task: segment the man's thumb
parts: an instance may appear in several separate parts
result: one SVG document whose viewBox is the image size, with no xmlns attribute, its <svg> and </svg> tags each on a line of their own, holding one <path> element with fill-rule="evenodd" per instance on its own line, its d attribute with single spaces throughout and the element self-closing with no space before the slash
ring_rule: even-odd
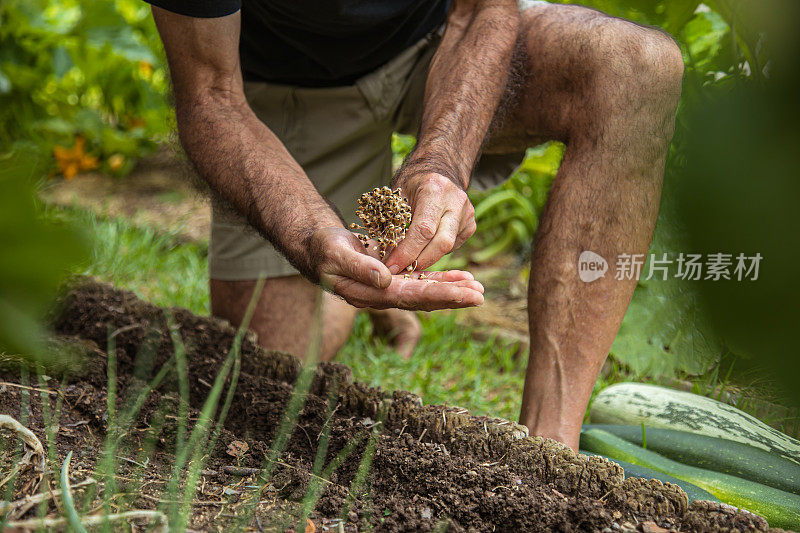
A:
<svg viewBox="0 0 800 533">
<path fill-rule="evenodd" d="M 343 258 L 341 267 L 344 275 L 350 278 L 379 289 L 384 289 L 388 288 L 392 280 L 391 272 L 382 262 L 377 259 L 354 250 L 346 254 Z"/>
</svg>

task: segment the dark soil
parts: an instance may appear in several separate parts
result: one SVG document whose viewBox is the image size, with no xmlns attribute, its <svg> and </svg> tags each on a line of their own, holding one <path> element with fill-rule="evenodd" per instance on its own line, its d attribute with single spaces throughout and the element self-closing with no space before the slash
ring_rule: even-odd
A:
<svg viewBox="0 0 800 533">
<path fill-rule="evenodd" d="M 284 453 L 279 457 L 266 486 L 257 481 L 302 367 L 292 355 L 260 350 L 249 336 L 241 344 L 241 370 L 221 436 L 209 454 L 198 486 L 190 528 L 219 531 L 243 512 L 245 502 L 256 487 L 265 486 L 251 526 L 263 530 L 283 530 L 296 524 L 302 500 L 318 486 L 320 495 L 305 531 L 375 529 L 381 531 L 662 531 L 763 531 L 769 529 L 762 518 L 717 504 L 688 501 L 681 488 L 653 480 L 624 479 L 619 465 L 597 458 L 578 455 L 556 442 L 526 435 L 524 428 L 505 420 L 476 417 L 457 407 L 423 406 L 420 398 L 404 391 L 391 393 L 353 383 L 349 368 L 335 363 L 319 364 Z M 0 372 L 0 413 L 12 416 L 32 430 L 47 447 L 46 426 L 55 434 L 54 464 L 59 465 L 72 450 L 71 483 L 76 485 L 93 473 L 107 433 L 108 355 L 116 362 L 118 413 L 174 354 L 164 311 L 108 285 L 83 281 L 66 293 L 52 321 L 61 345 L 81 354 L 82 364 L 64 377 L 27 374 L 8 362 Z M 162 509 L 174 459 L 180 399 L 175 371 L 170 372 L 127 429 L 118 454 L 114 505 L 122 509 Z M 222 322 L 173 308 L 169 313 L 187 349 L 190 423 L 194 423 L 232 345 L 236 330 Z M 324 464 L 332 462 L 351 443 L 357 444 L 326 481 L 311 474 L 317 452 L 328 430 L 331 435 Z M 100 505 L 102 489 L 76 489 L 76 501 L 90 511 Z M 47 398 L 51 413 L 62 402 L 58 423 L 45 424 L 42 398 Z M 363 485 L 352 487 L 365 455 L 371 460 Z M 18 482 L 12 502 L 31 493 L 31 484 Z M 53 516 L 61 512 L 57 498 L 47 508 Z M 36 517 L 34 506 L 14 519 Z M 52 471 L 44 481 L 56 489 Z"/>
</svg>

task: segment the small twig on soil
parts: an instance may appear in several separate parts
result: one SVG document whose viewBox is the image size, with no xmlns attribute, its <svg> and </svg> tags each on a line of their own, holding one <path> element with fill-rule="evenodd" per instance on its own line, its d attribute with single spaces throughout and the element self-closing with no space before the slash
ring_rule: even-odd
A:
<svg viewBox="0 0 800 533">
<path fill-rule="evenodd" d="M 40 464 L 35 465 L 40 470 L 37 476 L 38 480 L 33 485 L 34 492 L 43 478 L 46 466 L 46 455 L 43 447 L 41 443 L 34 433 L 15 419 L 7 415 L 0 415 L 0 428 L 5 428 L 17 433 L 21 439 L 30 449 L 13 467 L 9 473 L 4 479 L 0 481 L 0 487 L 4 486 L 26 467 L 33 464 L 30 460 L 35 456 L 39 456 L 41 460 Z"/>
<path fill-rule="evenodd" d="M 317 441 L 319 441 L 325 428 L 330 422 L 333 418 L 334 415 L 338 409 L 340 405 L 341 404 L 337 404 L 331 412 L 325 423 L 323 425 L 317 437 Z"/>
<path fill-rule="evenodd" d="M 259 473 L 261 470 L 257 468 L 233 466 L 227 465 L 222 466 L 222 471 L 228 474 L 242 476 L 251 475 Z"/>
<path fill-rule="evenodd" d="M 100 524 L 109 521 L 141 519 L 152 519 L 163 526 L 156 531 L 167 531 L 166 526 L 166 515 L 158 511 L 150 510 L 134 510 L 125 512 L 106 515 L 100 515 L 84 516 L 81 520 L 82 525 L 87 526 Z M 67 525 L 67 518 L 40 518 L 18 521 L 11 521 L 6 523 L 6 526 L 10 528 L 30 529 L 49 528 L 59 528 Z"/>
<path fill-rule="evenodd" d="M 298 424 L 297 427 L 302 430 L 306 437 L 312 450 L 314 449 L 314 445 L 307 431 L 306 430 L 302 425 Z"/>
<path fill-rule="evenodd" d="M 8 512 L 7 518 L 16 518 L 25 514 L 29 509 L 45 500 L 61 495 L 61 489 L 58 489 L 26 496 L 13 502 L 0 505 L 0 512 Z M 93 478 L 89 477 L 82 482 L 72 485 L 73 490 L 98 482 Z"/>
<path fill-rule="evenodd" d="M 136 494 L 139 496 L 144 498 L 158 503 L 171 504 L 177 504 L 184 503 L 180 500 L 167 500 L 155 497 L 151 495 L 147 494 Z M 197 506 L 221 506 L 227 503 L 223 501 L 203 500 L 196 500 L 192 502 L 192 505 Z"/>
<path fill-rule="evenodd" d="M 38 388 L 10 382 L 0 382 L 0 386 L 7 386 L 19 388 L 28 390 L 33 391 L 45 393 L 53 395 L 57 395 L 61 394 L 60 391 L 54 391 L 47 389 Z"/>
<path fill-rule="evenodd" d="M 306 472 L 310 477 L 318 479 L 333 486 L 337 486 L 345 490 L 350 497 L 355 501 L 359 503 L 363 503 L 362 501 L 350 492 L 349 488 L 343 485 L 330 481 L 330 480 L 310 472 Z M 273 460 L 269 460 L 272 462 L 291 469 L 298 471 L 302 471 L 300 468 L 284 462 L 278 459 Z M 281 492 L 286 485 L 277 491 Z M 423 435 L 425 431 L 424 429 Z"/>
<path fill-rule="evenodd" d="M 116 456 L 116 458 L 133 464 L 146 469 L 149 462 L 149 458 L 147 458 L 147 461 L 143 464 L 129 458 L 128 458 L 121 456 Z"/>
<path fill-rule="evenodd" d="M 198 382 L 204 385 L 209 388 L 212 388 L 212 385 L 208 383 L 208 382 L 201 378 L 198 378 Z"/>
<path fill-rule="evenodd" d="M 33 432 L 24 426 L 15 419 L 7 415 L 0 415 L 0 426 L 9 429 L 18 433 L 24 442 L 38 454 L 44 454 L 44 450 L 42 444 Z"/>
<path fill-rule="evenodd" d="M 138 323 L 134 323 L 117 329 L 113 332 L 111 334 L 111 338 L 113 338 L 122 333 L 133 330 L 133 329 L 142 328 L 143 324 Z"/>
<path fill-rule="evenodd" d="M 423 437 L 427 431 L 427 428 L 424 428 L 417 441 L 419 443 L 421 442 Z"/>
<path fill-rule="evenodd" d="M 179 417 L 178 417 L 174 415 L 165 415 L 165 418 L 173 420 L 179 420 Z M 199 420 L 197 417 L 193 417 L 195 418 L 189 416 L 189 417 L 185 418 L 189 421 L 195 422 Z"/>
</svg>

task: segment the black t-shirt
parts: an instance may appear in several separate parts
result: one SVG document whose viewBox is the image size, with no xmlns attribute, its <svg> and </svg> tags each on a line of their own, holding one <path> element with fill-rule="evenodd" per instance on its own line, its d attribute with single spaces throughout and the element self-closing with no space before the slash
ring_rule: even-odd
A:
<svg viewBox="0 0 800 533">
<path fill-rule="evenodd" d="M 241 9 L 242 23 L 240 45 L 240 55 L 245 79 L 306 86 L 330 86 L 351 84 L 362 75 L 375 69 L 441 25 L 445 20 L 449 0 L 173 0 L 145 0 L 151 4 L 182 15 L 207 18 L 229 15 Z"/>
</svg>

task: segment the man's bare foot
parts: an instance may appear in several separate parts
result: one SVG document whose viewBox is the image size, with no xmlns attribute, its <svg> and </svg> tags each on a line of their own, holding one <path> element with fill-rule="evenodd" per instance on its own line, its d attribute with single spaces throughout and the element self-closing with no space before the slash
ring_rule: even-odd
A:
<svg viewBox="0 0 800 533">
<path fill-rule="evenodd" d="M 409 359 L 422 335 L 422 329 L 421 324 L 415 312 L 398 309 L 375 310 L 370 308 L 369 312 L 376 334 L 387 339 L 392 347 L 405 359 Z"/>
</svg>

